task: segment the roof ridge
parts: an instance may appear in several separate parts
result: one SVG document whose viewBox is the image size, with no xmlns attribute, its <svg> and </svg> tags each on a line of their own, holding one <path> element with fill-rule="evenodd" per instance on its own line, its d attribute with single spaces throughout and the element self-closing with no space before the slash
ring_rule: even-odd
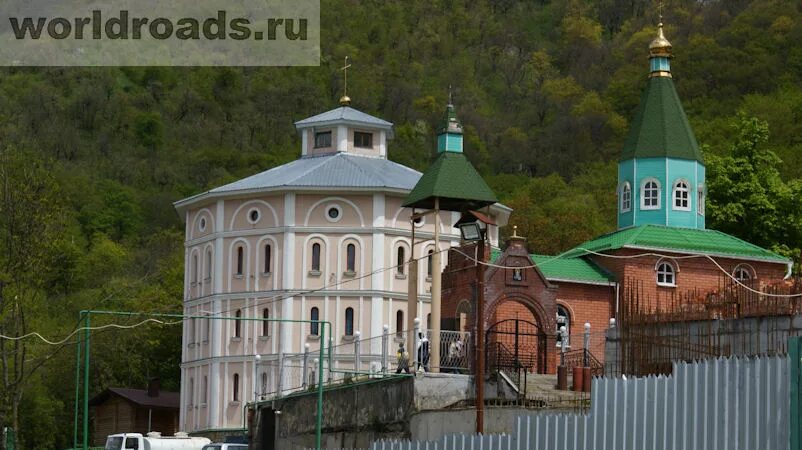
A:
<svg viewBox="0 0 802 450">
<path fill-rule="evenodd" d="M 348 157 L 344 157 L 344 161 L 345 161 L 350 165 L 360 172 L 363 175 L 367 177 L 373 181 L 375 183 L 377 179 L 374 174 L 370 173 L 369 173 L 357 164 L 349 159 Z M 382 182 L 382 180 L 378 180 L 378 182 Z M 345 155 L 344 152 L 343 155 Z"/>
<path fill-rule="evenodd" d="M 649 226 L 653 226 L 655 224 L 645 224 L 640 226 L 634 227 L 635 230 L 631 236 L 627 239 L 626 240 L 626 244 L 623 245 L 625 245 L 629 244 L 637 239 Z"/>
<path fill-rule="evenodd" d="M 779 257 L 785 258 L 784 257 L 771 250 L 767 249 L 763 247 L 745 240 L 736 236 L 714 229 L 706 229 L 706 231 L 713 232 L 720 235 L 723 235 L 736 240 L 747 245 L 773 254 Z"/>
<path fill-rule="evenodd" d="M 325 164 L 328 160 L 323 157 L 317 164 L 304 171 L 296 176 L 289 181 L 292 182 L 296 181 L 304 177 L 314 171 L 318 169 Z M 338 153 L 325 156 L 329 157 L 337 157 Z M 282 165 L 275 168 L 280 168 L 286 166 Z M 302 159 L 297 159 L 294 161 L 299 161 Z M 293 163 L 288 163 L 291 164 Z"/>
</svg>

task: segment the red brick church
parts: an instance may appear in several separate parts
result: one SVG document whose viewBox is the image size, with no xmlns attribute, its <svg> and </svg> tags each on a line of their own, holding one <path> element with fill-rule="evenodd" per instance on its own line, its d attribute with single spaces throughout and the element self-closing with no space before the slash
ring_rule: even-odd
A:
<svg viewBox="0 0 802 450">
<path fill-rule="evenodd" d="M 628 289 L 637 289 L 641 300 L 654 309 L 690 292 L 709 293 L 721 288 L 722 280 L 736 280 L 756 289 L 777 283 L 790 275 L 791 260 L 724 233 L 705 228 L 705 167 L 701 152 L 674 87 L 670 69 L 671 45 L 664 35 L 660 23 L 658 35 L 650 45 L 650 77 L 623 148 L 619 163 L 617 192 L 618 230 L 598 237 L 556 256 L 532 254 L 527 248 L 525 238 L 512 235 L 503 251 L 486 251 L 482 258 L 490 263 L 485 272 L 485 307 L 484 326 L 487 331 L 487 351 L 490 358 L 497 352 L 517 352 L 518 359 L 538 373 L 551 373 L 556 370 L 558 347 L 557 329 L 564 325 L 572 336 L 580 339 L 585 323 L 590 323 L 591 330 L 602 331 L 620 312 Z M 476 246 L 467 245 L 449 253 L 447 266 L 443 274 L 442 315 L 444 328 L 473 329 L 472 311 L 476 296 Z M 529 345 L 513 349 L 511 327 L 516 327 L 515 334 Z M 596 343 L 590 349 L 596 358 L 603 359 L 603 344 Z"/>
</svg>

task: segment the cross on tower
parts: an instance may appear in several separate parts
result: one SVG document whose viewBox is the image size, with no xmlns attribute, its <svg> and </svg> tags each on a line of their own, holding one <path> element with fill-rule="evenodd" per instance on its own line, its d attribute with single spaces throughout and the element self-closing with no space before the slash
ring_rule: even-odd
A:
<svg viewBox="0 0 802 450">
<path fill-rule="evenodd" d="M 349 57 L 345 55 L 344 62 L 344 66 L 340 70 L 344 72 L 344 93 L 340 100 L 340 104 L 343 106 L 347 106 L 350 105 L 351 99 L 347 95 L 347 69 L 352 66 L 348 62 Z"/>
</svg>

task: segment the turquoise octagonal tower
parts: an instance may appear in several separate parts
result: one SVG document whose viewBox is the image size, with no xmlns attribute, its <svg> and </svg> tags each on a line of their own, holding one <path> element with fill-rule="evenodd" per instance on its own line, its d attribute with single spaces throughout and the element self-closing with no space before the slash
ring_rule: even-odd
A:
<svg viewBox="0 0 802 450">
<path fill-rule="evenodd" d="M 658 26 L 658 35 L 650 45 L 650 77 L 623 148 L 618 167 L 618 229 L 648 224 L 676 227 L 704 229 L 705 169 L 701 153 L 674 86 L 670 70 L 671 44 L 664 36 L 662 22 Z"/>
</svg>

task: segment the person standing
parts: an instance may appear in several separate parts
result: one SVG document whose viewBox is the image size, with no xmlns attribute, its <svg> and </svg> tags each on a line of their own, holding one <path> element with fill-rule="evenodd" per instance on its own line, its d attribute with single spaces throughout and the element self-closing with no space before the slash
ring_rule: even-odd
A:
<svg viewBox="0 0 802 450">
<path fill-rule="evenodd" d="M 396 374 L 401 374 L 402 370 L 408 374 L 410 374 L 409 360 L 409 353 L 405 350 L 403 341 L 401 342 L 398 349 L 397 354 L 397 367 Z"/>
<path fill-rule="evenodd" d="M 419 333 L 419 340 L 417 352 L 418 358 L 418 365 L 417 370 L 423 369 L 423 371 L 429 372 L 430 343 L 428 339 L 424 333 Z"/>
</svg>

